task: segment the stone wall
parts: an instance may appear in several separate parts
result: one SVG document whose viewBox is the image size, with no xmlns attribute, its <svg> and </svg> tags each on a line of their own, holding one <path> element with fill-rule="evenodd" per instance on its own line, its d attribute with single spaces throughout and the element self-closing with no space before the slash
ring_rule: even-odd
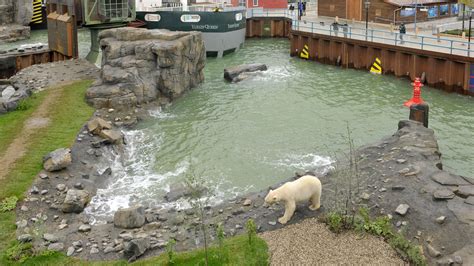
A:
<svg viewBox="0 0 474 266">
<path fill-rule="evenodd" d="M 101 77 L 88 91 L 86 95 L 89 102 L 96 108 L 129 108 L 139 104 L 153 101 L 162 97 L 172 100 L 191 88 L 196 86 L 204 80 L 205 52 L 204 44 L 200 32 L 174 32 L 166 30 L 152 30 L 133 28 L 108 29 L 99 34 L 100 44 L 103 53 Z"/>
</svg>

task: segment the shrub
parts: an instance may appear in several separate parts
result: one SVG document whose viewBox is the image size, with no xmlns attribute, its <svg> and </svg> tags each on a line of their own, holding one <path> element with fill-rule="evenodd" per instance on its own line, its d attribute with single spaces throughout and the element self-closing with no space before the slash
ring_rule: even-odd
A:
<svg viewBox="0 0 474 266">
<path fill-rule="evenodd" d="M 252 239 L 255 235 L 256 237 L 256 227 L 255 223 L 253 219 L 249 219 L 246 224 L 246 228 L 247 232 L 249 245 L 252 246 Z"/>
<path fill-rule="evenodd" d="M 14 209 L 15 209 L 18 199 L 16 196 L 13 196 L 3 199 L 1 203 L 0 204 L 0 213 L 10 211 Z"/>
<path fill-rule="evenodd" d="M 176 243 L 177 242 L 173 239 L 170 239 L 167 244 L 166 246 L 166 250 L 168 257 L 168 264 L 170 265 L 174 265 L 174 255 L 175 257 L 174 247 Z"/>
<path fill-rule="evenodd" d="M 16 109 L 16 110 L 21 111 L 25 111 L 31 108 L 32 107 L 32 103 L 28 100 L 27 99 L 23 99 L 19 101 L 18 102 Z"/>
<path fill-rule="evenodd" d="M 16 242 L 15 244 L 11 246 L 7 249 L 5 254 L 8 260 L 17 262 L 22 263 L 29 258 L 34 255 L 33 249 L 31 243 L 22 243 Z"/>
<path fill-rule="evenodd" d="M 344 218 L 343 217 L 340 213 L 336 212 L 329 212 L 325 218 L 325 223 L 328 225 L 330 230 L 336 233 L 337 233 L 341 232 L 344 226 L 343 227 L 343 222 Z"/>
</svg>

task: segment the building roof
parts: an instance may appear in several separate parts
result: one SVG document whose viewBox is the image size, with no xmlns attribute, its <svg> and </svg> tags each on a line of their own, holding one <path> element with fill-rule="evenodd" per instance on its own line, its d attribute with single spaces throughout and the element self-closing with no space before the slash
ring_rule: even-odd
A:
<svg viewBox="0 0 474 266">
<path fill-rule="evenodd" d="M 386 2 L 390 4 L 402 7 L 403 6 L 415 6 L 415 2 L 418 5 L 425 5 L 443 3 L 450 3 L 454 1 L 446 0 L 383 0 Z"/>
</svg>

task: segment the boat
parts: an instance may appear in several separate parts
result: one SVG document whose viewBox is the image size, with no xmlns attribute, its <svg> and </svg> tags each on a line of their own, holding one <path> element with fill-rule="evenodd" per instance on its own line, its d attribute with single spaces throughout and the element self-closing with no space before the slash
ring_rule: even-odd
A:
<svg viewBox="0 0 474 266">
<path fill-rule="evenodd" d="M 224 4 L 207 4 L 187 6 L 186 1 L 183 3 L 172 2 L 162 3 L 161 1 L 137 0 L 136 5 L 136 16 L 137 20 L 143 23 L 143 26 L 149 29 L 166 29 L 176 31 L 198 31 L 202 32 L 202 36 L 205 44 L 207 56 L 221 57 L 229 53 L 239 50 L 242 46 L 245 40 L 246 26 L 246 9 L 243 7 L 238 7 L 228 6 Z"/>
</svg>

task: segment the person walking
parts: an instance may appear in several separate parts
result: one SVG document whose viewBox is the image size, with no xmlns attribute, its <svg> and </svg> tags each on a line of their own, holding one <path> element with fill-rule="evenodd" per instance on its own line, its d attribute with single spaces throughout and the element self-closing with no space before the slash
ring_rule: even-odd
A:
<svg viewBox="0 0 474 266">
<path fill-rule="evenodd" d="M 295 10 L 293 3 L 292 5 L 291 3 L 289 8 L 291 16 L 293 16 L 294 12 L 294 8 Z"/>
<path fill-rule="evenodd" d="M 401 23 L 400 28 L 399 26 L 400 40 L 400 44 L 403 44 L 404 42 L 404 38 L 403 40 L 405 33 L 406 35 L 406 28 L 404 23 Z"/>
<path fill-rule="evenodd" d="M 301 18 L 303 10 L 303 6 L 301 1 L 299 2 L 298 3 L 298 20 L 301 20 Z"/>
<path fill-rule="evenodd" d="M 303 16 L 306 16 L 306 1 L 304 1 L 302 2 Z"/>
</svg>

